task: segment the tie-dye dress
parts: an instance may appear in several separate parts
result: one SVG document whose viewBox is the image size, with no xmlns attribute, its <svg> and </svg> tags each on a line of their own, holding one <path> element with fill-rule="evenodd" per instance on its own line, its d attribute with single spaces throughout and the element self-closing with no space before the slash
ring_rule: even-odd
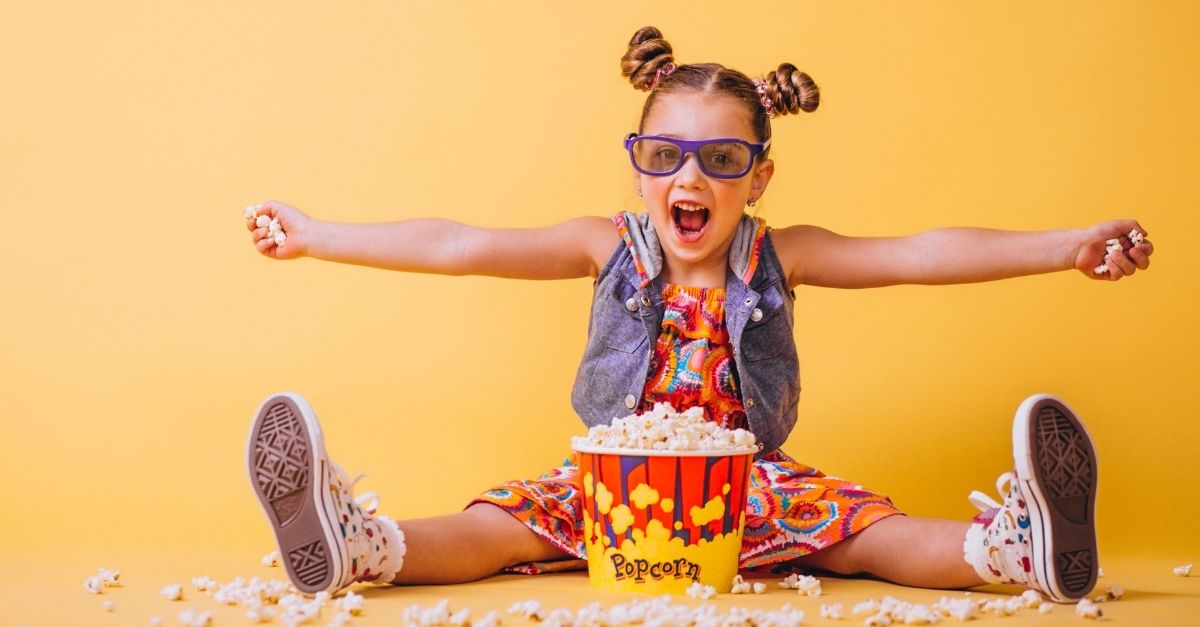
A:
<svg viewBox="0 0 1200 627">
<path fill-rule="evenodd" d="M 785 570 L 796 567 L 790 561 L 832 545 L 882 519 L 900 513 L 886 496 L 880 495 L 854 483 L 826 475 L 777 450 L 756 460 L 751 471 L 740 564 L 742 568 Z M 725 322 L 725 289 L 689 287 L 667 284 L 662 288 L 665 311 L 638 411 L 647 411 L 657 402 L 670 402 L 679 412 L 696 405 L 704 408 L 706 418 L 729 428 L 745 427 L 746 418 L 737 383 L 737 376 Z M 488 502 L 503 508 L 556 547 L 581 559 L 585 556 L 581 502 L 575 460 L 569 457 L 562 466 L 550 470 L 537 479 L 510 481 L 489 490 L 470 503 Z M 510 569 L 530 573 L 562 569 L 546 564 L 533 564 Z M 760 229 L 758 237 L 764 237 L 767 229 Z"/>
</svg>

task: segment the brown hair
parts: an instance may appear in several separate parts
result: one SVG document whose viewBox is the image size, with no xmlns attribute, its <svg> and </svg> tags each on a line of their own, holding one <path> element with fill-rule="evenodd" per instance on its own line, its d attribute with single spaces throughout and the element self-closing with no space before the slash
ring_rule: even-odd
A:
<svg viewBox="0 0 1200 627">
<path fill-rule="evenodd" d="M 713 63 L 676 65 L 674 60 L 672 48 L 657 28 L 646 26 L 637 31 L 630 40 L 627 51 L 621 61 L 622 75 L 628 78 L 635 88 L 650 92 L 645 102 L 638 130 L 641 132 L 646 118 L 660 95 L 689 90 L 727 95 L 743 103 L 751 113 L 751 123 L 758 140 L 763 143 L 771 136 L 770 115 L 763 105 L 754 80 L 739 71 Z M 819 104 L 819 89 L 813 80 L 790 63 L 783 63 L 775 71 L 767 73 L 760 79 L 765 85 L 765 95 L 770 101 L 773 113 L 781 115 L 815 111 Z M 669 66 L 675 66 L 672 72 Z"/>
</svg>

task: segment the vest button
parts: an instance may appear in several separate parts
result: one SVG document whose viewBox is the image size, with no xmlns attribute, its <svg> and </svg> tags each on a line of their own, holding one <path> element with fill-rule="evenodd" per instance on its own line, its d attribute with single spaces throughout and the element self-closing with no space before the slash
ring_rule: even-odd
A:
<svg viewBox="0 0 1200 627">
<path fill-rule="evenodd" d="M 754 399 L 752 398 L 747 398 L 744 403 L 745 408 L 748 409 L 753 407 L 755 403 Z"/>
<path fill-rule="evenodd" d="M 754 308 L 750 315 L 750 320 L 754 322 L 759 322 L 763 316 L 763 311 L 759 308 Z"/>
<path fill-rule="evenodd" d="M 634 409 L 636 405 L 636 398 L 632 394 L 625 396 L 625 404 L 628 409 Z"/>
<path fill-rule="evenodd" d="M 625 303 L 627 310 L 631 312 L 636 312 L 638 307 L 637 303 L 635 299 L 631 297 Z"/>
<path fill-rule="evenodd" d="M 641 297 L 641 302 L 642 306 L 648 308 L 652 305 L 648 295 L 644 294 Z"/>
</svg>

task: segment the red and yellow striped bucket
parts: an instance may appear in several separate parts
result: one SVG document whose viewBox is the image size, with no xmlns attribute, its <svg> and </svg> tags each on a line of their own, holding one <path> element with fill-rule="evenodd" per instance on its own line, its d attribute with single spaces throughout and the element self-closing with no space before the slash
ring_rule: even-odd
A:
<svg viewBox="0 0 1200 627">
<path fill-rule="evenodd" d="M 590 582 L 593 586 L 616 591 L 681 594 L 695 581 L 715 587 L 718 592 L 729 592 L 733 577 L 737 572 L 745 519 L 744 513 L 750 469 L 756 449 L 737 451 L 661 451 L 576 447 L 584 507 L 584 526 Z"/>
</svg>

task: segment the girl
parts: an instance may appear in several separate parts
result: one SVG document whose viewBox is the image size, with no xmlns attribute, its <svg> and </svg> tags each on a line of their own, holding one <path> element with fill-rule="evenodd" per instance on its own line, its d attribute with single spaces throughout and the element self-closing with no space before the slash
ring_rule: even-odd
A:
<svg viewBox="0 0 1200 627">
<path fill-rule="evenodd" d="M 308 257 L 410 272 L 543 279 L 594 277 L 595 288 L 589 337 L 572 396 L 573 407 L 589 426 L 669 400 L 678 409 L 701 405 L 708 420 L 751 429 L 765 446 L 753 469 L 740 566 L 866 574 L 912 587 L 965 588 L 989 582 L 1020 584 L 1065 602 L 1085 596 L 1095 583 L 1097 562 L 1093 519 L 1097 469 L 1091 441 L 1075 414 L 1054 396 L 1032 396 L 1018 409 L 1014 426 L 1015 471 L 1000 477 L 1001 503 L 972 494 L 984 513 L 967 523 L 902 516 L 888 498 L 803 465 L 779 450 L 796 421 L 799 390 L 797 356 L 792 332 L 793 288 L 801 284 L 844 288 L 978 282 L 1075 268 L 1091 279 L 1116 280 L 1148 267 L 1153 247 L 1133 220 L 1108 221 L 1085 229 L 1024 233 L 967 228 L 940 229 L 908 237 L 852 238 L 806 224 L 771 230 L 743 210 L 761 200 L 775 172 L 770 153 L 772 117 L 817 109 L 820 92 L 810 77 L 786 63 L 758 80 L 716 64 L 675 64 L 671 46 L 649 26 L 633 35 L 621 69 L 635 87 L 648 91 L 639 128 L 624 140 L 645 213 L 579 218 L 541 229 L 487 230 L 436 218 L 368 225 L 320 222 L 285 204 L 268 200 L 259 212 L 279 221 L 288 237 L 282 247 L 251 219 L 247 224 L 259 252 L 274 259 Z M 249 472 L 294 584 L 304 591 L 336 590 L 358 581 L 405 583 L 463 583 L 521 564 L 528 573 L 584 556 L 575 466 L 569 463 L 534 480 L 510 482 L 484 493 L 459 514 L 393 523 L 352 496 L 353 483 L 328 459 L 314 411 L 301 397 L 286 392 L 266 399 L 256 414 L 248 445 Z"/>
</svg>

